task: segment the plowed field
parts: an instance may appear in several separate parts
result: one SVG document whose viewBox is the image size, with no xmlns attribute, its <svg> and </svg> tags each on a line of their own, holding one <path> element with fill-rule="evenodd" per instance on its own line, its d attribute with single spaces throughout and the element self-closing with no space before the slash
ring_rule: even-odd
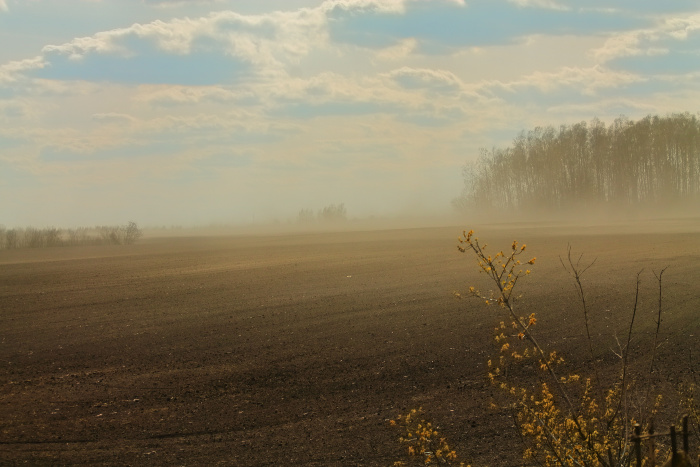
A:
<svg viewBox="0 0 700 467">
<path fill-rule="evenodd" d="M 494 390 L 485 379 L 485 361 L 494 354 L 493 327 L 500 320 L 497 309 L 474 299 L 456 299 L 452 294 L 474 285 L 490 289 L 473 258 L 456 250 L 460 226 L 382 231 L 144 239 L 134 245 L 0 251 L 0 464 L 219 465 L 387 465 L 406 457 L 388 420 L 420 405 L 463 457 L 477 465 L 520 465 L 521 445 L 508 414 L 487 407 Z M 663 277 L 664 314 L 658 359 L 664 363 L 653 376 L 669 389 L 696 364 L 688 359 L 688 350 L 700 347 L 700 220 L 617 227 L 479 227 L 476 234 L 495 249 L 507 249 L 514 239 L 527 243 L 529 253 L 538 258 L 532 273 L 520 285 L 523 298 L 517 303 L 523 314 L 537 313 L 536 334 L 548 347 L 560 350 L 575 368 L 588 358 L 581 312 L 573 283 L 559 262 L 569 245 L 586 260 L 598 259 L 583 277 L 592 317 L 596 356 L 611 373 L 618 366 L 616 337 L 626 339 L 637 273 L 642 270 L 640 302 L 631 355 L 632 365 L 647 365 L 659 287 L 652 272 L 668 267 Z"/>
</svg>

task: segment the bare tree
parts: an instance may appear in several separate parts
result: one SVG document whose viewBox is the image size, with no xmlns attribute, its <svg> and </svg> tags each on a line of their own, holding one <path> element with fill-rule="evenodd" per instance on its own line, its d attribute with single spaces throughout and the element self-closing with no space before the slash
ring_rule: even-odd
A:
<svg viewBox="0 0 700 467">
<path fill-rule="evenodd" d="M 331 222 L 346 221 L 346 209 L 343 203 L 337 205 L 333 204 L 325 206 L 318 214 L 318 219 L 327 222 Z"/>
<path fill-rule="evenodd" d="M 676 203 L 692 203 L 700 201 L 700 122 L 695 115 L 684 113 L 665 117 L 649 116 L 636 123 L 622 116 L 607 127 L 595 118 L 589 125 L 583 122 L 569 126 L 536 128 L 515 138 L 511 147 L 504 149 L 481 150 L 481 154 L 477 161 L 466 166 L 463 173 L 465 186 L 462 195 L 452 203 L 457 209 L 467 210 L 476 207 L 509 210 L 534 207 L 562 210 L 582 205 L 601 204 L 614 204 L 620 206 L 649 206 L 658 207 Z"/>
<path fill-rule="evenodd" d="M 313 210 L 309 209 L 301 209 L 298 214 L 297 219 L 297 223 L 308 224 L 313 223 L 316 219 Z"/>
<path fill-rule="evenodd" d="M 124 244 L 131 244 L 138 240 L 138 239 L 142 237 L 143 233 L 136 223 L 131 221 L 123 228 L 124 232 Z"/>
</svg>

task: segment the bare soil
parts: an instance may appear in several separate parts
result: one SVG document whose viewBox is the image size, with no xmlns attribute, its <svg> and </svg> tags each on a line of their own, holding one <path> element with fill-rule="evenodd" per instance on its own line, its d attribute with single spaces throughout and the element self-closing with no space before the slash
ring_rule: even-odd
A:
<svg viewBox="0 0 700 467">
<path fill-rule="evenodd" d="M 498 310 L 475 300 L 454 298 L 453 291 L 466 291 L 471 284 L 489 290 L 473 258 L 456 250 L 461 226 L 377 231 L 146 239 L 134 245 L 0 251 L 0 465 L 388 465 L 405 457 L 396 431 L 387 421 L 421 405 L 463 457 L 477 465 L 521 465 L 521 445 L 508 414 L 487 409 L 494 390 L 485 380 L 485 361 L 495 353 L 492 330 L 499 319 Z M 698 366 L 687 354 L 700 343 L 700 220 L 604 227 L 478 226 L 476 235 L 496 249 L 507 248 L 517 238 L 537 260 L 532 275 L 522 282 L 521 313 L 538 313 L 537 336 L 548 346 L 565 354 L 573 368 L 585 368 L 588 356 L 580 307 L 572 281 L 559 263 L 569 244 L 588 261 L 598 260 L 583 278 L 592 314 L 596 356 L 611 373 L 619 367 L 615 337 L 626 340 L 637 274 L 642 269 L 640 302 L 631 355 L 632 365 L 647 366 L 659 291 L 652 272 L 668 267 L 663 277 L 664 316 L 655 382 L 668 391 Z"/>
</svg>

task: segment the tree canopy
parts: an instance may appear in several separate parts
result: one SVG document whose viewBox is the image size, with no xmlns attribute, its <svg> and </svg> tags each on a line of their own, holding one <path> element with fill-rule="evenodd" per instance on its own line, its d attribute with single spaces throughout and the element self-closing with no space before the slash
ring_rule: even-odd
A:
<svg viewBox="0 0 700 467">
<path fill-rule="evenodd" d="M 619 207 L 646 206 L 657 207 L 700 202 L 700 123 L 695 115 L 684 113 L 664 117 L 650 116 L 635 122 L 621 116 L 608 126 L 597 119 L 568 126 L 536 128 L 515 138 L 511 146 L 504 149 L 481 150 L 479 159 L 465 166 L 463 174 L 465 185 L 461 196 L 452 201 L 456 208 L 466 210 L 501 209 L 505 210 L 530 209 L 561 211 L 578 207 L 608 205 Z"/>
</svg>

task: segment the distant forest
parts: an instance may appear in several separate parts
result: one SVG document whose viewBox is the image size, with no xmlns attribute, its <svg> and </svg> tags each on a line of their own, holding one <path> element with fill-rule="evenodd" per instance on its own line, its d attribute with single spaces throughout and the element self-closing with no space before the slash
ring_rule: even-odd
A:
<svg viewBox="0 0 700 467">
<path fill-rule="evenodd" d="M 507 149 L 482 150 L 478 160 L 465 166 L 463 174 L 465 185 L 461 196 L 452 201 L 456 209 L 475 212 L 491 209 L 511 211 L 518 210 L 539 210 L 562 211 L 580 207 L 598 207 L 605 205 L 621 208 L 661 208 L 666 205 L 689 206 L 700 202 L 700 123 L 695 115 L 684 113 L 664 117 L 650 116 L 635 122 L 623 117 L 616 119 L 609 127 L 597 119 L 568 126 L 539 128 L 519 135 Z"/>
</svg>

